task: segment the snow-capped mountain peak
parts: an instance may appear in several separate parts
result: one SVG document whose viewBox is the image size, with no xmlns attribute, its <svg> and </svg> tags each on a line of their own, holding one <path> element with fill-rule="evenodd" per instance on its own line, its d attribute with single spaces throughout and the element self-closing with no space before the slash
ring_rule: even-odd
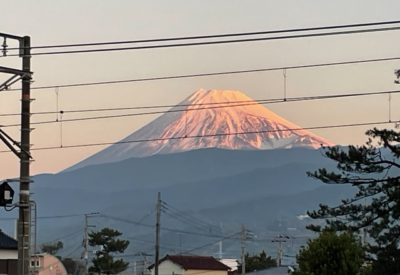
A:
<svg viewBox="0 0 400 275">
<path fill-rule="evenodd" d="M 239 91 L 225 90 L 208 90 L 200 89 L 167 112 L 142 128 L 123 139 L 121 144 L 115 144 L 79 163 L 73 168 L 102 163 L 119 161 L 133 157 L 143 157 L 158 154 L 168 154 L 204 148 L 219 148 L 235 150 L 245 149 L 250 150 L 285 148 L 301 147 L 318 148 L 322 145 L 333 145 L 329 141 L 301 128 L 279 116 Z M 147 142 L 135 142 L 140 140 Z"/>
</svg>

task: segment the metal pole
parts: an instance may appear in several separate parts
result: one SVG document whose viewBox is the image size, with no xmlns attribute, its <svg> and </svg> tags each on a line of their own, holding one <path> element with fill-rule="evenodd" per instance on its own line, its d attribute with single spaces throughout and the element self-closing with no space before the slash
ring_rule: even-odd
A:
<svg viewBox="0 0 400 275">
<path fill-rule="evenodd" d="M 158 275 L 159 256 L 160 240 L 160 224 L 161 206 L 161 196 L 159 191 L 158 193 L 158 197 L 157 201 L 156 210 L 157 214 L 156 215 L 156 237 L 155 252 L 155 256 L 154 275 Z"/>
<path fill-rule="evenodd" d="M 245 275 L 246 271 L 245 253 L 245 246 L 246 234 L 246 230 L 244 225 L 242 225 L 241 234 L 241 251 L 242 265 L 242 269 L 241 274 L 244 275 Z"/>
<path fill-rule="evenodd" d="M 90 228 L 97 227 L 94 225 L 90 225 L 89 222 L 89 218 L 101 214 L 98 212 L 91 212 L 93 213 L 88 213 L 84 214 L 85 218 L 84 233 L 83 245 L 84 249 L 83 255 L 85 270 L 85 274 L 89 274 L 89 229 Z"/>
<path fill-rule="evenodd" d="M 85 219 L 84 236 L 84 258 L 85 270 L 85 274 L 88 274 L 88 247 L 89 243 L 88 236 L 88 214 L 85 214 Z"/>
<path fill-rule="evenodd" d="M 18 274 L 23 275 L 29 275 L 30 251 L 30 181 L 30 112 L 30 106 L 31 100 L 30 95 L 31 73 L 30 36 L 26 36 L 22 38 L 20 47 L 22 55 L 22 69 L 25 73 L 22 78 L 21 116 L 21 141 L 20 164 L 20 188 L 19 209 L 18 232 Z"/>
<path fill-rule="evenodd" d="M 31 200 L 30 203 L 30 211 L 31 215 L 30 226 L 31 231 L 30 232 L 31 242 L 33 237 L 33 241 L 31 244 L 31 263 L 34 259 L 35 264 L 30 267 L 31 269 L 31 273 L 35 275 L 35 273 L 39 267 L 37 263 L 39 260 L 37 253 L 37 206 L 35 201 Z"/>
</svg>

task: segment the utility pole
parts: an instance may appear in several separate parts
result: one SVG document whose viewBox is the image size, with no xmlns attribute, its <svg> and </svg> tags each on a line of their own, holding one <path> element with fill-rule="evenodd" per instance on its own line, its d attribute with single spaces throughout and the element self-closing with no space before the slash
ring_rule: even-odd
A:
<svg viewBox="0 0 400 275">
<path fill-rule="evenodd" d="M 283 243 L 286 243 L 290 237 L 286 235 L 281 235 L 281 234 L 277 236 L 272 242 L 278 243 L 277 261 L 277 266 L 280 267 L 282 262 L 283 254 Z"/>
<path fill-rule="evenodd" d="M 88 221 L 88 216 L 89 215 L 85 214 L 85 218 L 84 235 L 84 239 L 83 243 L 84 249 L 83 257 L 85 266 L 85 274 L 88 274 L 88 248 L 89 244 L 88 235 L 88 226 L 89 228 Z"/>
<path fill-rule="evenodd" d="M 143 263 L 139 266 L 142 266 L 142 268 L 137 268 L 137 262 L 135 259 L 135 264 L 136 272 L 133 272 L 137 275 L 137 273 L 136 273 L 138 269 L 140 270 L 140 274 L 143 275 L 144 275 L 148 274 L 146 270 L 147 262 L 147 256 L 153 256 L 152 254 L 148 254 L 145 252 L 139 252 L 134 255 L 135 256 L 143 256 Z M 140 261 L 139 262 L 140 264 Z"/>
<path fill-rule="evenodd" d="M 38 260 L 37 243 L 37 206 L 35 201 L 31 200 L 30 203 L 30 208 L 31 216 L 30 227 L 31 241 L 33 237 L 33 242 L 31 242 L 31 259 L 36 261 Z M 37 271 L 38 266 L 36 264 L 31 267 L 33 272 L 33 273 Z"/>
<path fill-rule="evenodd" d="M 161 206 L 161 196 L 159 191 L 158 194 L 156 208 L 156 237 L 155 252 L 155 256 L 154 275 L 159 275 L 158 270 L 159 264 L 159 260 L 160 240 L 160 226 Z"/>
<path fill-rule="evenodd" d="M 85 274 L 88 274 L 89 256 L 89 249 L 88 251 L 89 245 L 89 235 L 88 237 L 90 227 L 96 227 L 93 225 L 89 225 L 89 217 L 91 217 L 100 214 L 97 212 L 93 212 L 95 213 L 89 213 L 85 214 L 85 219 L 84 236 L 83 245 L 84 249 L 83 256 L 85 267 Z"/>
<path fill-rule="evenodd" d="M 246 230 L 244 225 L 242 225 L 241 228 L 241 253 L 242 269 L 241 274 L 244 275 L 245 275 L 246 270 L 245 253 L 245 243 L 247 236 Z"/>
<path fill-rule="evenodd" d="M 30 125 L 30 105 L 31 101 L 30 92 L 31 77 L 30 72 L 31 70 L 30 37 L 24 36 L 22 42 L 22 69 L 25 73 L 22 77 L 22 87 L 21 110 L 21 148 L 20 157 L 20 189 L 19 224 L 18 243 L 18 258 L 21 259 L 19 266 L 20 274 L 29 274 L 30 252 L 30 134 L 31 130 Z"/>
<path fill-rule="evenodd" d="M 31 221 L 30 208 L 30 161 L 31 157 L 30 152 L 30 105 L 31 101 L 30 92 L 30 85 L 32 80 L 31 63 L 31 42 L 29 36 L 20 37 L 8 34 L 0 33 L 0 37 L 3 38 L 2 50 L 3 56 L 7 56 L 7 39 L 17 40 L 19 44 L 19 55 L 22 59 L 22 70 L 4 67 L 0 67 L 0 72 L 14 75 L 0 85 L 0 91 L 8 89 L 13 84 L 22 79 L 21 112 L 21 138 L 19 143 L 13 141 L 2 129 L 0 132 L 1 139 L 20 160 L 20 176 L 19 181 L 20 185 L 19 202 L 15 205 L 19 207 L 19 216 L 17 228 L 18 254 L 18 263 L 17 270 L 19 275 L 26 275 L 30 273 L 29 269 L 31 244 L 30 243 L 30 225 Z M 18 147 L 19 151 L 12 146 Z M 11 140 L 12 144 L 9 142 L 6 140 Z"/>
<path fill-rule="evenodd" d="M 221 239 L 218 244 L 219 245 L 218 258 L 221 259 L 223 258 L 223 243 Z"/>
</svg>

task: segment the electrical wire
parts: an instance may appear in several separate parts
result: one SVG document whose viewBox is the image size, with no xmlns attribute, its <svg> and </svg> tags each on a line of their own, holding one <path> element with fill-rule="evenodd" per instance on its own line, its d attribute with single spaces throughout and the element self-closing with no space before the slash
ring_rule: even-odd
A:
<svg viewBox="0 0 400 275">
<path fill-rule="evenodd" d="M 202 249 L 209 246 L 214 245 L 219 242 L 224 240 L 231 239 L 238 239 L 233 237 L 240 235 L 241 232 L 236 232 L 236 233 L 226 236 L 218 240 L 205 244 L 201 246 L 196 247 L 188 250 L 186 250 L 178 254 L 185 254 L 190 253 L 194 251 Z"/>
<path fill-rule="evenodd" d="M 228 101 L 204 103 L 182 104 L 172 105 L 159 105 L 145 106 L 125 107 L 105 108 L 87 109 L 69 110 L 51 111 L 31 112 L 30 115 L 43 115 L 58 114 L 62 112 L 63 114 L 74 113 L 97 112 L 121 111 L 130 110 L 153 109 L 168 108 L 179 107 L 202 106 L 208 106 L 229 104 L 248 103 L 252 103 L 256 102 L 260 103 L 276 101 L 281 100 L 277 99 L 266 99 L 264 100 L 248 100 L 232 101 Z M 0 116 L 20 116 L 20 113 L 7 113 L 9 114 L 3 113 L 5 114 L 0 114 Z"/>
<path fill-rule="evenodd" d="M 382 21 L 380 22 L 376 22 L 360 23 L 341 25 L 334 25 L 318 27 L 299 28 L 291 29 L 286 29 L 267 31 L 246 32 L 238 33 L 231 33 L 208 35 L 187 36 L 183 37 L 173 37 L 154 39 L 129 40 L 121 41 L 98 42 L 86 43 L 67 44 L 51 45 L 43 45 L 31 47 L 31 49 L 44 49 L 55 48 L 78 47 L 103 46 L 108 45 L 131 44 L 142 43 L 165 42 L 172 41 L 191 40 L 204 39 L 209 39 L 229 37 L 262 35 L 284 33 L 297 32 L 316 31 L 332 29 L 352 28 L 361 27 L 367 27 L 387 25 L 400 24 L 400 21 Z M 6 50 L 20 50 L 20 48 L 9 48 Z"/>
<path fill-rule="evenodd" d="M 105 108 L 86 109 L 74 110 L 47 111 L 35 112 L 31 112 L 31 115 L 42 115 L 61 114 L 81 113 L 98 112 L 121 111 L 133 110 L 154 109 L 160 109 L 180 107 L 214 106 L 217 108 L 236 107 L 237 104 L 245 104 L 237 106 L 244 106 L 256 104 L 269 104 L 291 102 L 314 100 L 330 99 L 365 96 L 388 95 L 400 93 L 400 90 L 385 90 L 387 91 L 382 91 L 363 93 L 352 93 L 346 92 L 338 94 L 309 96 L 264 99 L 244 100 L 203 103 L 186 104 L 166 105 L 157 105 L 143 106 L 127 107 Z M 199 108 L 192 108 L 190 109 L 174 110 L 155 112 L 128 114 L 128 116 L 145 115 L 149 115 L 172 112 L 177 112 L 203 110 Z M 5 113 L 0 115 L 0 117 L 20 116 L 20 113 Z M 7 126 L 2 125 L 1 127 L 11 127 L 6 125 Z M 94 118 L 86 118 L 90 120 Z M 51 121 L 55 123 L 59 121 Z"/>
<path fill-rule="evenodd" d="M 82 245 L 78 245 L 78 246 L 72 249 L 69 253 L 64 256 L 64 258 L 68 258 L 78 251 L 78 250 L 82 249 Z"/>
<path fill-rule="evenodd" d="M 93 147 L 120 144 L 140 143 L 147 142 L 165 141 L 174 140 L 186 139 L 193 138 L 203 138 L 218 137 L 239 135 L 254 134 L 268 133 L 279 132 L 291 131 L 312 130 L 328 129 L 343 128 L 380 125 L 385 125 L 389 124 L 400 123 L 400 120 L 394 121 L 393 119 L 391 122 L 387 121 L 364 122 L 360 123 L 338 124 L 306 127 L 298 128 L 279 129 L 260 131 L 248 131 L 228 133 L 224 133 L 203 135 L 189 135 L 174 137 L 163 138 L 143 139 L 123 141 L 111 142 L 91 143 L 70 145 L 56 146 L 49 146 L 45 147 L 31 148 L 31 151 L 39 151 L 60 149 L 75 148 Z M 11 153 L 7 150 L 0 151 L 0 152 L 1 153 Z"/>
<path fill-rule="evenodd" d="M 218 72 L 204 73 L 190 74 L 178 75 L 166 76 L 143 78 L 120 80 L 101 81 L 93 82 L 86 82 L 69 84 L 49 85 L 43 86 L 31 87 L 31 90 L 42 90 L 60 88 L 66 88 L 81 87 L 99 85 L 105 85 L 118 84 L 139 82 L 156 81 L 179 79 L 190 78 L 203 77 L 227 75 L 263 72 L 279 70 L 300 69 L 319 67 L 331 66 L 346 65 L 357 64 L 392 61 L 400 60 L 400 57 L 394 57 L 379 58 L 369 59 L 363 59 L 344 61 L 330 62 L 299 65 L 288 66 L 280 67 L 276 67 L 253 69 Z M 21 89 L 9 89 L 6 91 L 18 91 Z"/>
<path fill-rule="evenodd" d="M 132 50 L 158 49 L 163 48 L 171 48 L 184 47 L 199 46 L 212 45 L 223 44 L 255 42 L 259 41 L 280 40 L 287 39 L 306 38 L 324 36 L 344 35 L 349 34 L 354 34 L 376 32 L 391 31 L 395 31 L 400 30 L 400 27 L 388 27 L 386 28 L 381 28 L 358 30 L 319 33 L 296 35 L 279 36 L 271 37 L 252 38 L 244 39 L 223 40 L 215 41 L 195 42 L 187 43 L 170 44 L 154 45 L 140 46 L 130 47 L 108 48 L 104 48 L 81 50 L 57 51 L 40 52 L 32 53 L 31 52 L 31 56 L 58 55 L 88 53 L 109 52 Z M 6 56 L 10 57 L 15 56 L 19 56 L 19 54 L 15 54 Z"/>
<path fill-rule="evenodd" d="M 93 112 L 118 111 L 127 110 L 152 109 L 163 108 L 170 108 L 174 107 L 174 109 L 163 111 L 156 111 L 136 113 L 111 115 L 77 118 L 67 119 L 63 119 L 63 122 L 75 122 L 80 121 L 104 119 L 128 117 L 149 115 L 153 115 L 171 113 L 193 111 L 205 110 L 222 108 L 248 106 L 262 104 L 264 105 L 269 104 L 296 102 L 316 100 L 322 100 L 344 98 L 352 97 L 371 96 L 391 94 L 396 94 L 400 93 L 400 90 L 388 90 L 384 91 L 363 93 L 347 93 L 327 95 L 310 96 L 302 97 L 281 98 L 235 101 L 228 102 L 189 104 L 167 105 L 143 106 L 136 107 L 110 108 L 105 108 L 63 111 L 62 109 L 59 113 L 65 114 L 70 113 Z M 57 120 L 52 120 L 32 122 L 31 124 L 35 125 L 59 123 L 61 121 Z M 57 112 L 51 111 L 44 111 L 46 112 L 30 113 L 33 115 L 43 115 L 54 114 Z M 208 107 L 193 108 L 183 109 L 175 109 L 175 107 L 206 106 L 211 105 Z M 21 124 L 8 124 L 4 125 L 1 125 L 2 128 L 13 127 L 17 127 Z M 11 114 L 0 114 L 0 116 L 14 116 L 18 115 L 13 113 Z"/>
<path fill-rule="evenodd" d="M 171 217 L 193 226 L 197 227 L 203 230 L 209 230 L 217 227 L 216 225 L 206 222 L 188 213 L 188 211 L 184 211 L 180 210 L 175 207 L 164 201 L 162 201 L 162 210 L 164 210 L 164 213 L 171 216 Z"/>
<path fill-rule="evenodd" d="M 71 238 L 76 236 L 82 233 L 83 233 L 83 229 L 79 229 L 79 230 L 73 232 L 66 235 L 64 235 L 55 239 L 54 239 L 50 241 L 42 242 L 42 246 L 44 244 L 49 244 L 53 243 L 57 241 L 61 241 L 62 240 Z"/>
<path fill-rule="evenodd" d="M 357 123 L 339 124 L 326 125 L 295 128 L 279 129 L 259 131 L 247 131 L 239 132 L 225 133 L 202 135 L 188 135 L 175 137 L 159 138 L 144 139 L 130 140 L 111 142 L 87 143 L 70 145 L 56 146 L 48 146 L 33 148 L 29 149 L 32 151 L 37 151 L 52 150 L 61 149 L 76 148 L 93 147 L 110 145 L 149 142 L 164 141 L 185 139 L 194 138 L 206 138 L 215 137 L 232 136 L 239 135 L 260 134 L 264 133 L 285 132 L 290 131 L 313 130 L 343 128 L 380 125 L 393 124 L 400 123 L 400 120 L 394 120 L 390 121 L 386 121 L 364 122 Z M 10 150 L 4 150 L 0 152 L 1 153 L 10 153 Z"/>
<path fill-rule="evenodd" d="M 188 231 L 177 229 L 162 227 L 162 230 L 170 232 L 186 234 L 191 235 L 207 237 L 214 238 L 219 238 L 224 237 L 224 236 L 213 234 L 209 234 L 196 232 Z M 132 224 L 140 226 L 155 228 L 155 225 L 151 225 L 147 224 L 139 223 L 136 221 L 134 221 L 127 219 L 119 217 L 101 214 L 100 216 L 122 222 L 130 224 Z"/>
<path fill-rule="evenodd" d="M 162 212 L 166 215 L 170 217 L 183 223 L 195 227 L 193 228 L 197 228 L 199 230 L 206 230 L 209 228 L 206 228 L 195 223 L 191 222 L 191 220 L 185 218 L 184 216 L 180 216 L 176 214 L 175 215 L 168 212 Z"/>
<path fill-rule="evenodd" d="M 69 214 L 65 215 L 60 215 L 44 216 L 38 216 L 37 219 L 55 219 L 62 218 L 79 217 L 86 215 L 84 214 Z M 11 218 L 0 218 L 0 220 L 13 220 L 17 219 L 17 217 L 13 218 L 9 217 Z"/>
</svg>

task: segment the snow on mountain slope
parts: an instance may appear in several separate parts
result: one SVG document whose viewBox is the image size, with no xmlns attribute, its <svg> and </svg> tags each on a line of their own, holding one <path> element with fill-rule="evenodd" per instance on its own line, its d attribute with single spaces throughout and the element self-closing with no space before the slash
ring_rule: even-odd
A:
<svg viewBox="0 0 400 275">
<path fill-rule="evenodd" d="M 207 90 L 200 89 L 166 113 L 127 137 L 120 142 L 123 144 L 115 144 L 77 164 L 72 169 L 101 163 L 114 162 L 133 157 L 143 157 L 158 154 L 174 153 L 204 148 L 219 148 L 237 150 L 244 149 L 248 150 L 302 147 L 318 148 L 322 145 L 333 145 L 329 141 L 301 128 L 279 116 L 253 100 L 241 92 L 226 90 Z M 132 141 L 144 141 L 142 142 L 130 142 Z"/>
</svg>

